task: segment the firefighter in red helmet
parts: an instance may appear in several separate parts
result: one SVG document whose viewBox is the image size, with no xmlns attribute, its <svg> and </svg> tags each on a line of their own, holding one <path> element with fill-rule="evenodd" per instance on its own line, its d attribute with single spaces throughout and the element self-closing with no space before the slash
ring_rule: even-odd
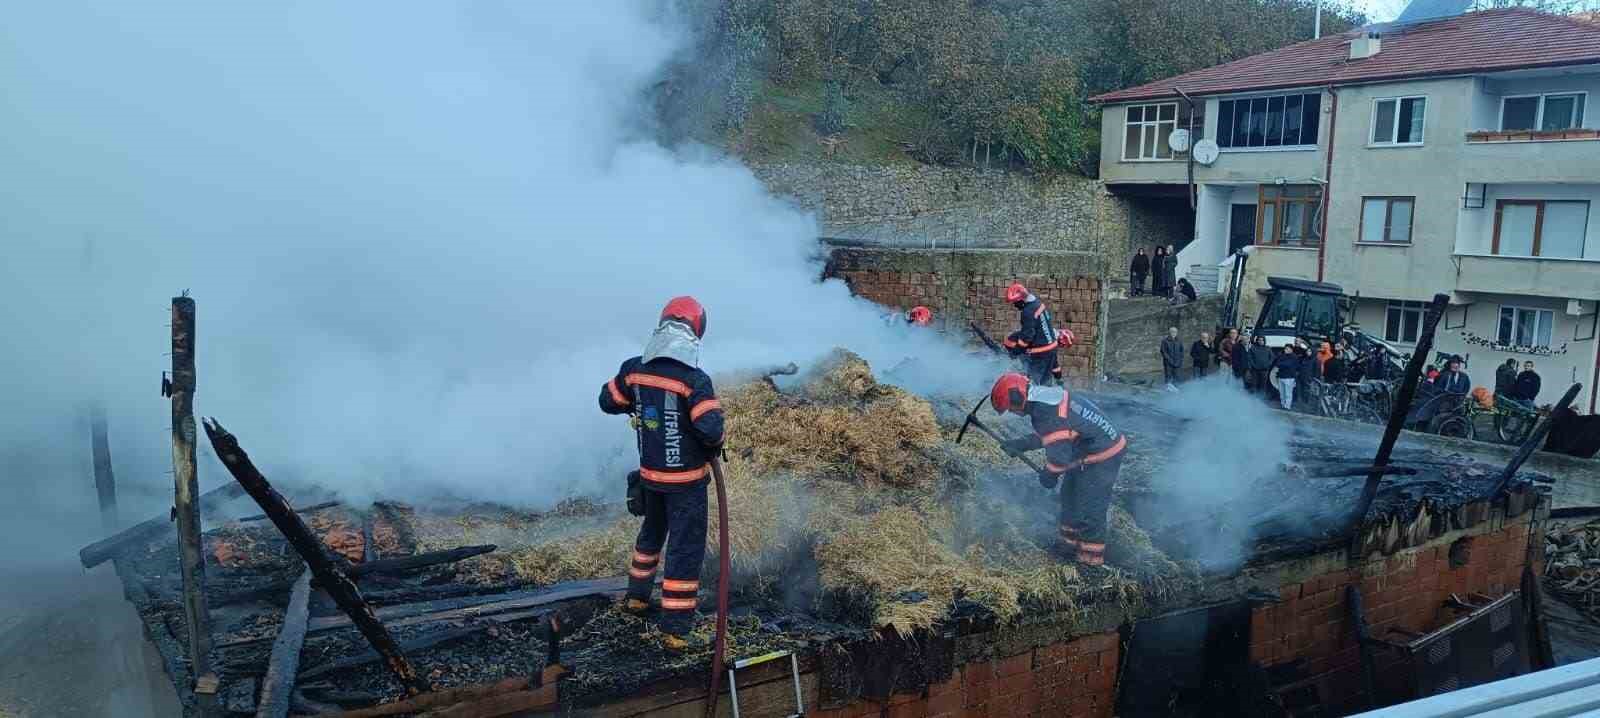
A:
<svg viewBox="0 0 1600 718">
<path fill-rule="evenodd" d="M 1005 339 L 1003 345 L 1013 357 L 1022 357 L 1028 377 L 1034 384 L 1060 384 L 1062 373 L 1057 353 L 1060 346 L 1058 333 L 1053 327 L 1053 317 L 1044 304 L 1020 282 L 1014 282 L 1006 288 L 1005 299 L 1019 309 L 1020 315 L 1020 328 Z"/>
<path fill-rule="evenodd" d="M 907 323 L 916 326 L 927 326 L 931 324 L 933 316 L 932 311 L 928 307 L 919 305 L 914 307 L 907 312 Z"/>
<path fill-rule="evenodd" d="M 1127 440 L 1099 408 L 1085 397 L 1073 397 L 1065 387 L 1036 385 L 1021 373 L 1009 372 L 1000 376 L 992 387 L 990 400 L 997 413 L 1011 412 L 1029 417 L 1034 434 L 1002 442 L 1002 448 L 1013 457 L 1034 449 L 1044 448 L 1047 462 L 1039 475 L 1040 484 L 1049 490 L 1060 483 L 1059 540 L 1063 555 L 1089 566 L 1103 565 L 1110 503 Z"/>
<path fill-rule="evenodd" d="M 698 600 L 700 572 L 706 549 L 709 463 L 723 443 L 724 416 L 710 379 L 697 365 L 700 345 L 706 329 L 706 312 L 696 299 L 686 296 L 673 298 L 661 312 L 657 326 L 642 355 L 625 360 L 616 374 L 600 389 L 599 406 L 607 414 L 631 414 L 638 437 L 639 469 L 629 474 L 628 504 L 630 512 L 644 518 L 633 548 L 629 569 L 629 588 L 621 609 L 634 614 L 648 613 L 658 567 L 663 569 L 659 622 L 666 647 L 677 650 L 686 647 Z"/>
</svg>

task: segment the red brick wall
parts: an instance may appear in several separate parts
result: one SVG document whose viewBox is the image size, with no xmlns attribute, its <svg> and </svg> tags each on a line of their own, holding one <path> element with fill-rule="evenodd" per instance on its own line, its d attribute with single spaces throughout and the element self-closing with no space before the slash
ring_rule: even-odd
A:
<svg viewBox="0 0 1600 718">
<path fill-rule="evenodd" d="M 997 343 L 1019 327 L 1018 310 L 1004 300 L 1004 288 L 1019 279 L 1049 307 L 1059 328 L 1069 329 L 1075 336 L 1074 347 L 1058 352 L 1064 375 L 1074 377 L 1093 377 L 1097 345 L 1101 295 L 1101 281 L 1093 277 L 969 275 L 949 278 L 938 272 L 908 272 L 877 269 L 838 270 L 834 275 L 844 280 L 856 295 L 903 311 L 922 304 L 934 311 L 936 327 L 972 339 L 966 322 L 975 320 Z M 952 305 L 951 296 L 959 297 L 959 305 Z"/>
<path fill-rule="evenodd" d="M 1443 605 L 1450 594 L 1480 593 L 1496 598 L 1517 589 L 1524 563 L 1529 524 L 1518 521 L 1498 530 L 1469 537 L 1470 549 L 1465 565 L 1450 568 L 1450 543 L 1425 547 L 1280 587 L 1281 603 L 1257 608 L 1252 615 L 1250 655 L 1252 660 L 1266 667 L 1298 659 L 1304 662 L 1307 676 L 1316 677 L 1323 699 L 1335 705 L 1362 692 L 1359 659 L 1345 595 L 1345 587 L 1353 583 L 1360 587 L 1364 613 L 1372 637 L 1385 639 L 1392 627 L 1424 634 L 1456 618 L 1457 614 Z M 1379 697 L 1400 689 L 1404 673 L 1386 669 L 1393 665 L 1384 652 L 1378 652 Z"/>
<path fill-rule="evenodd" d="M 858 701 L 841 709 L 807 713 L 817 718 L 853 718 L 857 716 L 888 716 L 892 718 L 927 716 L 935 718 L 1025 716 L 1072 718 L 1111 718 L 1114 708 L 1120 644 L 1117 632 L 1106 632 L 1050 645 L 1005 658 L 959 666 L 950 680 L 930 686 L 920 694 L 895 694 L 887 702 Z"/>
</svg>

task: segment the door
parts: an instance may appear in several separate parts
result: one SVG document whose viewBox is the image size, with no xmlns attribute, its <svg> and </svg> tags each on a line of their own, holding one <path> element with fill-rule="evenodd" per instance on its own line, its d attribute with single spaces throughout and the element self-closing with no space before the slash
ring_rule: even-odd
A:
<svg viewBox="0 0 1600 718">
<path fill-rule="evenodd" d="M 1247 204 L 1232 204 L 1230 216 L 1228 254 L 1233 254 L 1243 247 L 1253 244 L 1256 233 L 1256 206 Z"/>
</svg>

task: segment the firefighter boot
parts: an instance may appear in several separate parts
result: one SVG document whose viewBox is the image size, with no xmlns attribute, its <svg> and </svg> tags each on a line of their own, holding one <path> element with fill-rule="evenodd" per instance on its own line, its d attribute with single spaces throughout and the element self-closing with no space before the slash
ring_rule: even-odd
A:
<svg viewBox="0 0 1600 718">
<path fill-rule="evenodd" d="M 648 612 L 650 608 L 650 602 L 630 597 L 625 599 L 619 607 L 624 612 L 633 615 L 642 615 Z"/>
</svg>

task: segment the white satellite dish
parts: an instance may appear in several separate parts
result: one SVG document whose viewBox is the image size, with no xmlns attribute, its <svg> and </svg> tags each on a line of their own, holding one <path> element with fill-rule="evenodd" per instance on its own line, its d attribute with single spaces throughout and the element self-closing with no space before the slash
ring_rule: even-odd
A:
<svg viewBox="0 0 1600 718">
<path fill-rule="evenodd" d="M 1194 144 L 1193 153 L 1193 157 L 1196 162 L 1206 166 L 1210 166 L 1218 159 L 1220 152 L 1219 148 L 1215 141 L 1208 139 L 1202 139 Z"/>
<path fill-rule="evenodd" d="M 1190 144 L 1190 134 L 1188 130 L 1184 129 L 1175 129 L 1169 136 L 1168 144 L 1171 150 L 1175 153 L 1182 153 L 1188 151 Z"/>
</svg>

